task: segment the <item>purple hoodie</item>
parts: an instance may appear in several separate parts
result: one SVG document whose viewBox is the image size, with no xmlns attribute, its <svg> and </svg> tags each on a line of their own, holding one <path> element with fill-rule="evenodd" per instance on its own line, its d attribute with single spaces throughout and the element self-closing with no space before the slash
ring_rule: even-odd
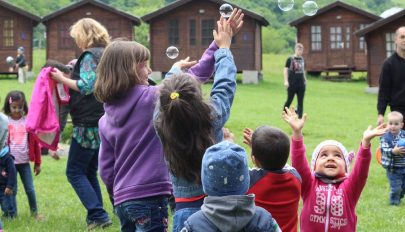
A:
<svg viewBox="0 0 405 232">
<path fill-rule="evenodd" d="M 99 169 L 100 177 L 106 185 L 109 194 L 114 196 L 114 206 L 126 201 L 139 199 L 147 197 L 170 195 L 172 190 L 168 169 L 164 159 L 163 148 L 153 126 L 153 114 L 158 95 L 159 86 L 155 86 L 137 85 L 118 101 L 107 103 L 104 104 L 105 113 L 99 121 L 99 131 L 101 142 L 99 153 Z M 208 81 L 214 71 L 215 60 L 214 54 L 218 47 L 213 41 L 205 51 L 198 63 L 187 71 L 202 82 Z"/>
<path fill-rule="evenodd" d="M 155 132 L 153 125 L 153 113 L 157 97 L 158 87 L 156 86 L 137 85 L 122 98 L 118 101 L 104 104 L 105 112 L 99 122 L 99 130 L 101 141 L 99 156 L 99 170 L 101 178 L 106 185 L 109 193 L 114 195 L 114 204 L 117 205 L 129 200 L 134 200 L 147 197 L 156 196 L 170 195 L 172 189 L 167 166 L 164 159 L 162 146 Z"/>
</svg>

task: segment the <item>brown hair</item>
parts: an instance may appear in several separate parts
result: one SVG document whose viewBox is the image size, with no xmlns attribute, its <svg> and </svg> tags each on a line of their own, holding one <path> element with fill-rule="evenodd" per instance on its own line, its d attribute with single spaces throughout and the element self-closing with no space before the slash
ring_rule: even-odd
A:
<svg viewBox="0 0 405 232">
<path fill-rule="evenodd" d="M 262 168 L 268 170 L 281 170 L 285 165 L 288 159 L 290 150 L 290 142 L 288 136 L 284 132 L 277 128 L 269 126 L 261 126 L 255 130 L 252 136 L 252 154 L 259 162 Z"/>
<path fill-rule="evenodd" d="M 200 83 L 194 78 L 187 74 L 179 74 L 163 81 L 159 99 L 160 103 L 158 115 L 154 122 L 156 130 L 162 142 L 165 156 L 167 162 L 170 170 L 173 175 L 193 182 L 200 183 L 201 179 L 201 168 L 202 158 L 206 149 L 210 146 L 214 144 L 213 120 L 210 105 L 203 100 Z"/>
<path fill-rule="evenodd" d="M 144 62 L 150 59 L 150 54 L 148 49 L 144 46 L 134 41 L 114 41 L 108 45 L 104 51 L 97 68 L 97 77 L 94 88 L 94 94 L 97 99 L 102 102 L 109 102 L 113 100 L 118 99 L 125 93 L 136 85 L 141 83 L 137 70 L 137 64 Z"/>
<path fill-rule="evenodd" d="M 87 49 L 91 47 L 97 46 L 101 46 L 103 47 L 109 44 L 110 40 L 110 37 L 106 28 L 96 20 L 89 18 L 83 18 L 78 20 L 75 24 L 71 26 L 70 31 L 70 35 L 75 41 L 78 47 L 82 49 Z"/>
<path fill-rule="evenodd" d="M 25 115 L 28 114 L 28 108 L 27 103 L 24 92 L 17 90 L 13 90 L 15 91 L 11 91 L 7 94 L 6 99 L 4 102 L 3 110 L 6 115 L 10 115 L 11 113 L 11 103 L 15 101 L 22 101 L 23 103 L 23 110 Z"/>
</svg>

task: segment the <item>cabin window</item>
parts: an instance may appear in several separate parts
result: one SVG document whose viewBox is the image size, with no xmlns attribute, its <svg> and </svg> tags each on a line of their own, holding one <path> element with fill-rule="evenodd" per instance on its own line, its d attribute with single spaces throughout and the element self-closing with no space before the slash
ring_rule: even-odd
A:
<svg viewBox="0 0 405 232">
<path fill-rule="evenodd" d="M 196 45 L 196 21 L 195 19 L 191 19 L 190 21 L 189 19 L 189 44 L 193 46 Z"/>
<path fill-rule="evenodd" d="M 169 44 L 172 45 L 178 45 L 179 43 L 179 22 L 176 18 L 176 20 L 170 20 L 169 23 L 169 28 L 168 26 L 169 34 Z"/>
<path fill-rule="evenodd" d="M 59 25 L 59 34 L 60 48 L 69 49 L 71 49 L 74 45 L 74 41 L 72 37 L 70 36 L 69 29 L 72 24 L 73 23 L 67 22 L 60 22 Z"/>
<path fill-rule="evenodd" d="M 347 27 L 346 28 L 346 49 L 349 49 L 350 47 L 351 32 L 351 28 L 349 26 Z"/>
<path fill-rule="evenodd" d="M 3 27 L 3 47 L 13 47 L 14 45 L 14 20 L 11 19 L 7 19 L 2 22 L 4 22 Z"/>
<path fill-rule="evenodd" d="M 320 51 L 322 47 L 321 27 L 322 26 L 311 26 L 311 50 L 314 51 Z"/>
<path fill-rule="evenodd" d="M 365 40 L 364 36 L 363 36 L 359 38 L 359 48 L 360 50 L 364 50 L 366 46 Z M 364 24 L 360 24 L 360 30 L 366 27 L 368 25 Z"/>
<path fill-rule="evenodd" d="M 395 51 L 396 48 L 395 43 L 395 34 L 394 32 L 392 33 L 386 33 L 385 37 L 386 45 L 386 57 L 388 57 L 392 55 Z"/>
<path fill-rule="evenodd" d="M 215 29 L 214 20 L 211 19 L 201 20 L 201 44 L 204 45 L 209 45 L 213 40 L 212 30 L 213 31 Z"/>
<path fill-rule="evenodd" d="M 344 48 L 344 44 L 342 41 L 342 28 L 340 27 L 330 27 L 330 48 L 333 49 L 342 49 Z"/>
</svg>

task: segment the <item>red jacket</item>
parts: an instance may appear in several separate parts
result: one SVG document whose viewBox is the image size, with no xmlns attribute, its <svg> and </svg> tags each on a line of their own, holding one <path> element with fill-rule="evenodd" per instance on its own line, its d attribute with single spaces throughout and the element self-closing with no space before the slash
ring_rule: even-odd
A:
<svg viewBox="0 0 405 232">
<path fill-rule="evenodd" d="M 267 210 L 275 219 L 283 232 L 297 232 L 298 214 L 298 209 L 301 191 L 301 177 L 295 169 L 289 166 L 285 166 L 282 170 L 273 171 L 269 171 L 261 169 L 254 169 L 250 170 L 250 189 L 248 190 L 248 194 L 252 193 L 255 194 L 255 204 Z"/>
</svg>

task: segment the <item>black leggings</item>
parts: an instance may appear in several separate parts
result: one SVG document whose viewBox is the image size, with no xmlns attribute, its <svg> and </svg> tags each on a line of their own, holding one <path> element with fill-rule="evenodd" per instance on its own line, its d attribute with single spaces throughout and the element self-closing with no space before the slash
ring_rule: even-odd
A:
<svg viewBox="0 0 405 232">
<path fill-rule="evenodd" d="M 300 119 L 301 117 L 302 119 L 303 111 L 303 101 L 305 93 L 305 85 L 303 86 L 290 86 L 287 88 L 287 92 L 288 96 L 287 95 L 287 100 L 284 105 L 283 110 L 287 107 L 289 108 L 294 98 L 295 93 L 297 96 L 297 107 L 296 111 Z"/>
</svg>

